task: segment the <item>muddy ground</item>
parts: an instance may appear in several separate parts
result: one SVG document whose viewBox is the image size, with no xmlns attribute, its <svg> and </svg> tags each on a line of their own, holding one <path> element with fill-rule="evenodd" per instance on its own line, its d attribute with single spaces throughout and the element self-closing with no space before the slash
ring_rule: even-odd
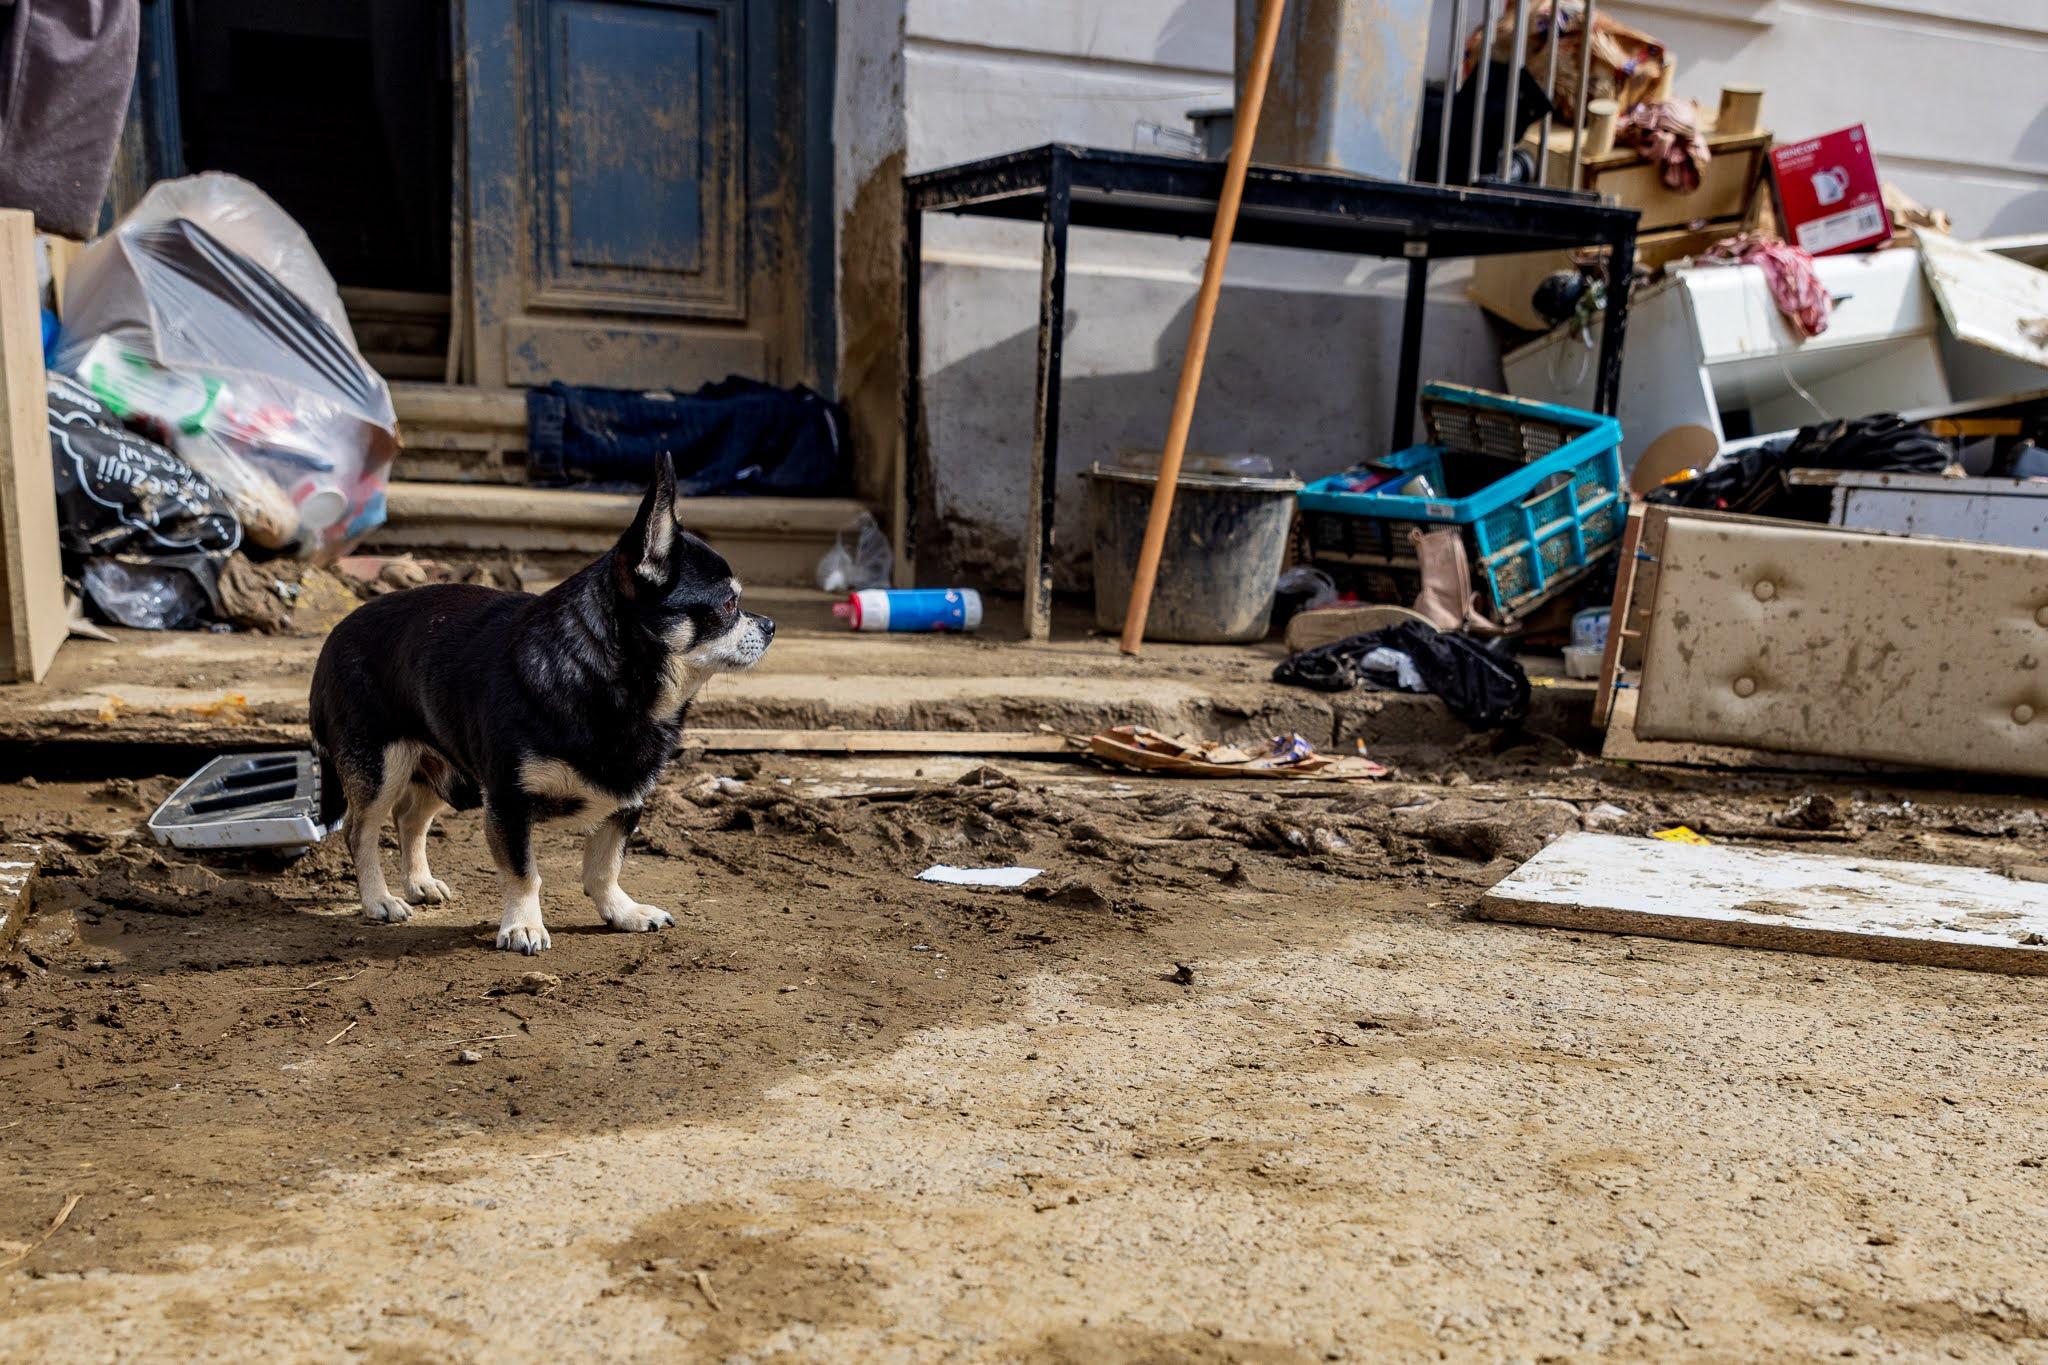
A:
<svg viewBox="0 0 2048 1365">
<path fill-rule="evenodd" d="M 1804 847 L 1996 866 L 2045 860 L 2042 807 L 1999 794 L 1604 768 L 1543 744 L 1446 760 L 1373 786 L 1233 789 L 1014 760 L 970 775 L 970 760 L 698 761 L 659 792 L 624 883 L 678 916 L 673 931 L 632 937 L 603 930 L 577 890 L 573 841 L 541 838 L 553 953 L 528 961 L 491 951 L 494 899 L 474 817 L 437 829 L 432 860 L 460 897 L 397 927 L 359 923 L 337 847 L 288 863 L 200 861 L 145 845 L 137 826 L 168 780 L 55 783 L 0 790 L 0 836 L 46 840 L 52 865 L 23 940 L 0 959 L 0 1253 L 0 1295 L 0 1358 L 38 1360 L 247 1355 L 295 1359 L 669 1358 L 1083 1361 L 1868 1357 L 2048 1360 L 2048 981 L 1492 925 L 1468 917 L 1477 894 L 1548 834 L 1584 823 L 1754 832 L 1816 789 L 1836 805 Z M 932 861 L 1046 867 L 1026 892 L 952 890 L 911 880 Z"/>
</svg>

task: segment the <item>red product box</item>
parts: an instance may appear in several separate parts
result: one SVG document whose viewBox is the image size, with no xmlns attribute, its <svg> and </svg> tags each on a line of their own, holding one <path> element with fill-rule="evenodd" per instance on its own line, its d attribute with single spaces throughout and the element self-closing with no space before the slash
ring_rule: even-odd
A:
<svg viewBox="0 0 2048 1365">
<path fill-rule="evenodd" d="M 1890 217 L 1883 205 L 1877 169 L 1863 125 L 1859 124 L 1814 138 L 1773 148 L 1771 155 L 1783 232 L 1791 242 L 1815 257 L 1883 244 L 1891 237 Z"/>
</svg>

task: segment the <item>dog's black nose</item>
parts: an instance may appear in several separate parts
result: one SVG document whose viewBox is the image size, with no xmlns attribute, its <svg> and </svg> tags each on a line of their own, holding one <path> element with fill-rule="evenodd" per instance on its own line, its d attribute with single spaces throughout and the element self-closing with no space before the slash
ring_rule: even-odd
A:
<svg viewBox="0 0 2048 1365">
<path fill-rule="evenodd" d="M 764 640 L 764 642 L 771 641 L 775 633 L 776 624 L 772 618 L 757 615 L 756 619 Z"/>
</svg>

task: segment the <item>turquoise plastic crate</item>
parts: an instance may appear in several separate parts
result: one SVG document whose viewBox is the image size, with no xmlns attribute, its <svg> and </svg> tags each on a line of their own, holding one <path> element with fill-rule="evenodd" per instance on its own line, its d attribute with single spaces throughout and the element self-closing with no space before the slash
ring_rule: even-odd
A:
<svg viewBox="0 0 2048 1365">
<path fill-rule="evenodd" d="M 1455 525 L 1464 529 L 1477 585 L 1502 623 L 1516 619 L 1569 587 L 1618 542 L 1626 512 L 1619 452 L 1621 425 L 1612 417 L 1457 385 L 1430 383 L 1422 390 L 1422 411 L 1431 439 L 1380 461 L 1446 489 L 1445 462 L 1478 454 L 1523 465 L 1464 497 L 1423 498 L 1390 491 L 1408 482 L 1405 477 L 1364 493 L 1336 487 L 1343 474 L 1312 483 L 1298 494 L 1311 559 L 1336 571 L 1368 566 L 1410 592 L 1404 572 L 1414 561 L 1404 539 L 1408 526 Z"/>
</svg>

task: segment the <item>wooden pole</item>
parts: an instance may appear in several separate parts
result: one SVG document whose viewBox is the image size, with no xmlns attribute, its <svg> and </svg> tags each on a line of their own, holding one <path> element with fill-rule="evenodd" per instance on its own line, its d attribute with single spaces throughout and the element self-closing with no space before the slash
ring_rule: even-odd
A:
<svg viewBox="0 0 2048 1365">
<path fill-rule="evenodd" d="M 1252 60 L 1235 120 L 1233 145 L 1229 157 L 1155 489 L 1126 612 L 1121 641 L 1122 653 L 1139 654 L 1191 424 L 1228 254 L 1234 233 L 1247 171 L 1278 38 L 1285 0 L 1263 0 Z"/>
</svg>

